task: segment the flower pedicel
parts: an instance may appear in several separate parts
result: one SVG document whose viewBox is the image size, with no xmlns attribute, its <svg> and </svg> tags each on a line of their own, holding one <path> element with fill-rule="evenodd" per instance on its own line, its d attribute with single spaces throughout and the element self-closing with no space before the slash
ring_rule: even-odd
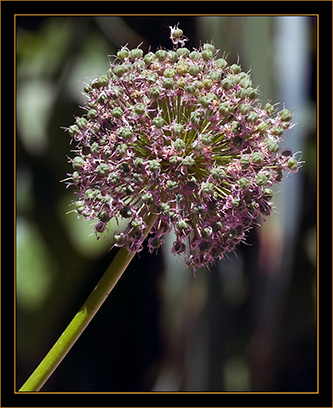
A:
<svg viewBox="0 0 333 408">
<path fill-rule="evenodd" d="M 186 254 L 186 265 L 193 269 L 210 264 L 234 249 L 242 241 L 258 219 L 271 213 L 273 192 L 271 187 L 282 180 L 283 171 L 296 172 L 301 164 L 288 148 L 280 151 L 279 145 L 283 131 L 289 128 L 292 115 L 288 109 L 278 110 L 268 102 L 263 108 L 258 98 L 258 89 L 253 87 L 249 73 L 243 72 L 238 64 L 229 65 L 212 43 L 205 43 L 197 50 L 190 50 L 185 47 L 186 40 L 181 29 L 170 26 L 173 50 L 169 51 L 162 49 L 144 54 L 140 48 L 130 49 L 124 47 L 119 50 L 107 73 L 91 81 L 84 89 L 87 96 L 84 116 L 76 118 L 76 123 L 68 128 L 68 132 L 77 144 L 74 158 L 70 159 L 74 170 L 67 182 L 76 187 L 77 198 L 75 209 L 79 215 L 95 221 L 94 229 L 98 238 L 107 229 L 108 222 L 112 217 L 128 219 L 126 230 L 113 232 L 115 245 L 136 252 L 141 251 L 148 217 L 153 214 L 157 217 L 148 237 L 148 248 L 152 253 L 163 244 L 165 235 L 173 229 L 176 237 L 172 249 L 173 254 Z"/>
</svg>

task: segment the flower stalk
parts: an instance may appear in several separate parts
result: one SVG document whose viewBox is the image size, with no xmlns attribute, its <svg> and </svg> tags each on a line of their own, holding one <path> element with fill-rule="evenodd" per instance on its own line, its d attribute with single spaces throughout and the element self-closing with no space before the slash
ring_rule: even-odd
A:
<svg viewBox="0 0 333 408">
<path fill-rule="evenodd" d="M 39 391 L 62 361 L 93 318 L 115 286 L 137 252 L 128 251 L 124 248 L 120 248 L 99 282 L 78 312 L 54 345 L 32 374 L 20 389 L 19 392 Z M 147 221 L 146 236 L 156 220 L 156 216 L 152 215 Z"/>
</svg>

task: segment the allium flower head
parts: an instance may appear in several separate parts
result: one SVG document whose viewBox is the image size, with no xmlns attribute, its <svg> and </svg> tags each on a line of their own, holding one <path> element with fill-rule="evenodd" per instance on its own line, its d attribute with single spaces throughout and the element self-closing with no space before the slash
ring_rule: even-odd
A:
<svg viewBox="0 0 333 408">
<path fill-rule="evenodd" d="M 115 245 L 137 252 L 141 251 L 148 216 L 153 213 L 157 217 L 148 239 L 149 250 L 153 252 L 163 244 L 163 237 L 173 229 L 176 237 L 172 249 L 173 254 L 186 254 L 186 265 L 194 268 L 210 264 L 235 248 L 242 241 L 258 219 L 271 213 L 273 192 L 271 187 L 281 180 L 283 171 L 296 172 L 300 164 L 289 148 L 281 151 L 279 145 L 283 131 L 291 126 L 292 113 L 286 109 L 278 110 L 268 102 L 263 108 L 258 98 L 258 89 L 253 87 L 249 73 L 243 72 L 239 64 L 228 65 L 224 55 L 220 56 L 213 43 L 205 43 L 198 49 L 190 50 L 185 47 L 186 40 L 181 29 L 177 27 L 170 27 L 173 50 L 158 49 L 145 55 L 140 48 L 129 49 L 125 46 L 118 51 L 107 73 L 91 81 L 84 89 L 87 97 L 84 116 L 76 118 L 76 123 L 68 128 L 69 133 L 77 144 L 74 157 L 70 160 L 74 170 L 67 181 L 76 187 L 78 198 L 74 204 L 78 214 L 95 221 L 94 229 L 98 238 L 107 228 L 108 222 L 112 217 L 128 219 L 127 228 L 122 232 L 113 232 Z"/>
</svg>

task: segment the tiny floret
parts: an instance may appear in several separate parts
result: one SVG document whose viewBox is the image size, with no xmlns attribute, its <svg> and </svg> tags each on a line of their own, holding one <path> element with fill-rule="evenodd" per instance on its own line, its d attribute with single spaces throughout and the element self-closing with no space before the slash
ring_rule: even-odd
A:
<svg viewBox="0 0 333 408">
<path fill-rule="evenodd" d="M 290 173 L 299 171 L 300 162 L 289 148 L 279 149 L 284 131 L 291 127 L 292 112 L 285 108 L 281 110 L 271 103 L 261 104 L 258 88 L 253 85 L 249 73 L 243 72 L 240 64 L 228 64 L 225 54 L 221 56 L 213 43 L 205 43 L 196 49 L 186 48 L 187 39 L 179 26 L 170 27 L 170 36 L 173 46 L 172 50 L 161 49 L 145 54 L 139 46 L 133 49 L 124 46 L 115 55 L 106 74 L 92 80 L 84 87 L 86 101 L 83 114 L 67 130 L 75 146 L 73 156 L 69 160 L 73 170 L 66 180 L 75 188 L 76 198 L 73 203 L 73 210 L 81 217 L 94 221 L 94 230 L 98 239 L 102 234 L 113 235 L 113 245 L 137 252 L 142 250 L 148 218 L 153 214 L 156 220 L 148 236 L 147 243 L 150 252 L 156 252 L 164 243 L 164 236 L 173 230 L 175 237 L 171 252 L 185 257 L 186 265 L 193 270 L 213 263 L 245 241 L 250 229 L 272 212 L 273 186 L 282 180 L 283 172 Z M 123 232 L 110 231 L 109 221 L 114 218 L 128 223 Z"/>
</svg>

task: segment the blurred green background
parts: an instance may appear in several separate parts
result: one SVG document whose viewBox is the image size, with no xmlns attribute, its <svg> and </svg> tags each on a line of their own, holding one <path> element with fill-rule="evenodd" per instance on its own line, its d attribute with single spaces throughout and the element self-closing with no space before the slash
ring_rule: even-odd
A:
<svg viewBox="0 0 333 408">
<path fill-rule="evenodd" d="M 17 16 L 16 20 L 17 34 L 17 102 L 16 163 L 17 215 L 16 219 L 17 361 L 17 389 L 21 386 L 62 332 L 100 278 L 114 255 L 108 239 L 97 241 L 91 233 L 91 224 L 67 213 L 74 191 L 61 182 L 72 169 L 66 159 L 73 147 L 63 129 L 74 123 L 74 116 L 81 114 L 83 81 L 108 71 L 108 58 L 123 45 L 134 47 L 141 43 L 145 52 L 160 47 L 171 48 L 168 26 L 179 23 L 188 39 L 187 48 L 198 48 L 201 42 L 214 40 L 216 47 L 227 52 L 230 64 L 239 61 L 244 71 L 251 69 L 252 82 L 260 87 L 262 101 L 282 102 L 293 111 L 297 126 L 285 133 L 284 145 L 302 153 L 304 164 L 298 174 L 287 176 L 277 189 L 275 214 L 250 234 L 248 241 L 210 271 L 200 270 L 194 278 L 183 266 L 183 260 L 170 255 L 170 242 L 155 256 L 144 251 L 137 256 L 95 318 L 46 385 L 44 391 L 317 391 L 316 301 L 316 23 L 316 17 L 233 17 L 229 16 L 199 17 L 49 17 Z"/>
</svg>

